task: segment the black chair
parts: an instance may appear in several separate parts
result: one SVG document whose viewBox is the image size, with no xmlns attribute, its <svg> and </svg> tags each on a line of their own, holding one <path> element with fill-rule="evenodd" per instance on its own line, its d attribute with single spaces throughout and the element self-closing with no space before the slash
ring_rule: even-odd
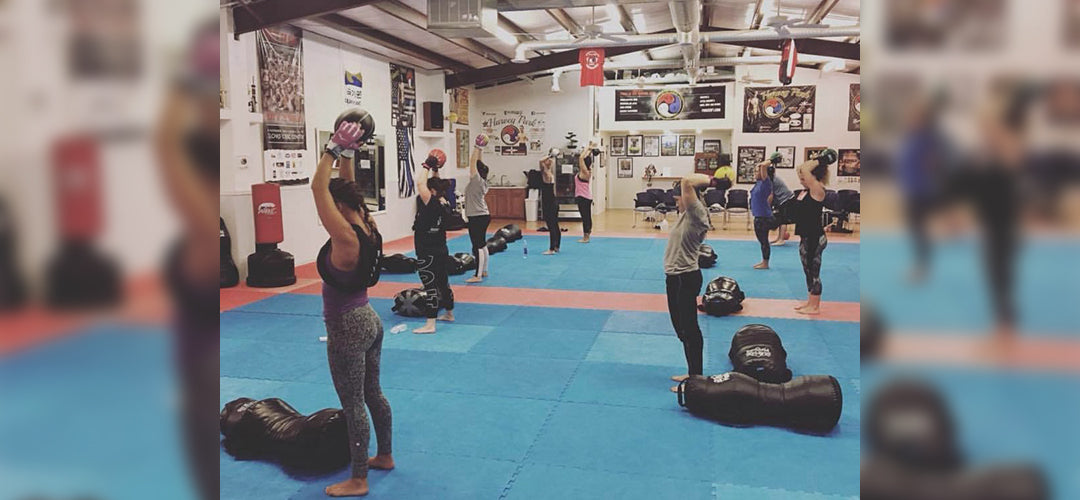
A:
<svg viewBox="0 0 1080 500">
<path fill-rule="evenodd" d="M 726 231 L 726 226 L 731 214 L 745 214 L 747 225 L 747 231 L 751 226 L 751 218 L 749 204 L 749 193 L 746 189 L 738 188 L 727 190 L 727 202 L 724 213 L 724 225 L 723 227 Z"/>
<path fill-rule="evenodd" d="M 847 221 L 853 221 L 857 231 L 861 221 L 861 192 L 850 189 L 838 190 L 839 204 L 841 208 L 847 216 Z"/>
<path fill-rule="evenodd" d="M 709 212 L 710 222 L 710 226 L 712 229 L 712 218 L 714 214 L 718 214 L 722 215 L 725 211 L 727 201 L 725 195 L 725 191 L 713 188 L 711 188 L 704 193 L 703 201 Z"/>
<path fill-rule="evenodd" d="M 644 220 L 649 221 L 655 214 L 658 202 L 657 198 L 651 193 L 647 191 L 636 193 L 634 203 L 634 217 L 632 227 L 636 227 L 637 219 L 640 214 L 644 216 Z"/>
<path fill-rule="evenodd" d="M 660 197 L 659 202 L 656 206 L 656 210 L 666 221 L 668 213 L 677 212 L 677 203 L 675 199 L 674 190 L 670 190 L 662 193 Z"/>
<path fill-rule="evenodd" d="M 822 221 L 823 227 L 828 227 L 836 219 L 842 219 L 843 215 L 838 192 L 834 190 L 826 190 L 826 194 L 823 202 Z"/>
</svg>

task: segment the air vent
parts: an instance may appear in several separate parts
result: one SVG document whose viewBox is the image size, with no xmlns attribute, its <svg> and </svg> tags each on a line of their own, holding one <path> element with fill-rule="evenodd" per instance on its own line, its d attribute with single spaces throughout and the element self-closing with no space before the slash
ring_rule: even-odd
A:
<svg viewBox="0 0 1080 500">
<path fill-rule="evenodd" d="M 482 38 L 495 36 L 498 14 L 496 6 L 498 0 L 428 0 L 428 31 L 449 38 Z"/>
</svg>

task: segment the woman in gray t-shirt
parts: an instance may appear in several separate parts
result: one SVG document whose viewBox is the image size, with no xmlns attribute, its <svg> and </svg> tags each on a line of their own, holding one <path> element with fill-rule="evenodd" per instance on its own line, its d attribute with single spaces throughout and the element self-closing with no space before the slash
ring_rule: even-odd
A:
<svg viewBox="0 0 1080 500">
<path fill-rule="evenodd" d="M 489 187 L 486 179 L 490 170 L 481 160 L 482 153 L 481 146 L 486 143 L 486 137 L 482 135 L 477 137 L 475 146 L 469 159 L 470 179 L 465 190 L 465 214 L 468 219 L 468 229 L 472 247 L 472 253 L 477 263 L 475 276 L 466 279 L 467 284 L 479 282 L 488 275 L 488 267 L 489 253 L 486 246 L 486 235 L 490 222 L 490 214 L 485 197 Z"/>
<path fill-rule="evenodd" d="M 698 262 L 698 255 L 709 228 L 709 216 L 706 207 L 697 195 L 697 189 L 709 186 L 710 178 L 702 174 L 692 174 L 679 182 L 680 192 L 677 202 L 680 213 L 676 223 L 672 226 L 664 256 L 664 266 L 669 314 L 676 334 L 683 344 L 688 368 L 687 374 L 673 376 L 672 380 L 680 382 L 692 375 L 703 375 L 703 339 L 697 317 L 697 297 L 700 293 L 703 281 Z M 677 392 L 677 386 L 673 386 L 671 392 Z"/>
</svg>

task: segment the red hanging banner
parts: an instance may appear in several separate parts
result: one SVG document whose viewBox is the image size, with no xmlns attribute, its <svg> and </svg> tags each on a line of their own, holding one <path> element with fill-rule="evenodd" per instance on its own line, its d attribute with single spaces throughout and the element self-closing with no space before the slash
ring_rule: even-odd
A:
<svg viewBox="0 0 1080 500">
<path fill-rule="evenodd" d="M 604 74 L 603 70 L 604 58 L 604 48 L 586 48 L 579 50 L 579 62 L 581 66 L 580 86 L 602 86 L 604 83 Z"/>
</svg>

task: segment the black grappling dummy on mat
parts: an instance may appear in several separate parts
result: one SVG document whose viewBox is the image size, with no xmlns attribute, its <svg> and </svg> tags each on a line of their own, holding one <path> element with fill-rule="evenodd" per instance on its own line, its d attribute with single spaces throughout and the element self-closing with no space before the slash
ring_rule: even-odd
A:
<svg viewBox="0 0 1080 500">
<path fill-rule="evenodd" d="M 737 426 L 768 425 L 821 434 L 827 433 L 835 427 L 840 417 L 842 408 L 842 396 L 840 384 L 834 377 L 826 375 L 799 376 L 786 383 L 774 384 L 761 382 L 746 374 L 735 372 L 729 372 L 710 376 L 692 376 L 678 385 L 678 402 L 695 415 L 713 420 L 723 424 Z"/>
<path fill-rule="evenodd" d="M 276 461 L 288 467 L 309 471 L 330 471 L 344 468 L 350 461 L 347 428 L 342 409 L 324 409 L 305 417 L 281 399 L 274 398 L 258 401 L 247 398 L 240 398 L 226 404 L 220 413 L 219 424 L 225 450 L 238 459 L 255 459 Z"/>
</svg>

